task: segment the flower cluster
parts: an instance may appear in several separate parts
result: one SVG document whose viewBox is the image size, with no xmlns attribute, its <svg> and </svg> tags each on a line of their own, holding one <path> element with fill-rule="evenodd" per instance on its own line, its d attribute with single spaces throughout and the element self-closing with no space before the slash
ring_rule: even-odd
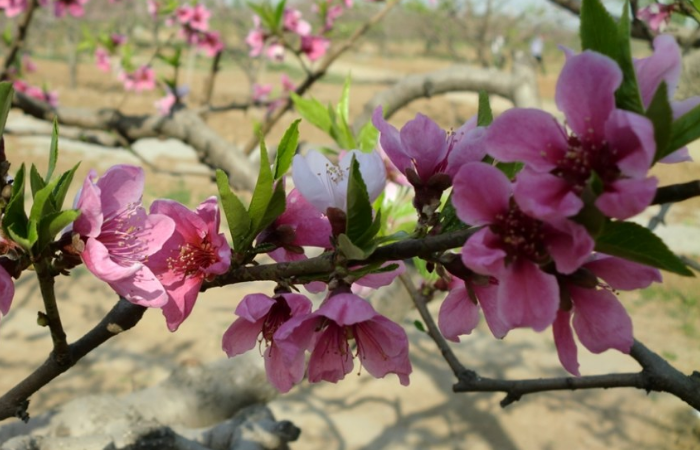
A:
<svg viewBox="0 0 700 450">
<path fill-rule="evenodd" d="M 653 201 L 657 179 L 647 176 L 656 152 L 653 123 L 644 116 L 616 107 L 615 94 L 624 77 L 616 62 L 603 55 L 588 50 L 578 55 L 566 50 L 567 59 L 557 83 L 555 101 L 567 120 L 564 127 L 550 114 L 540 110 L 516 108 L 503 113 L 484 129 L 469 121 L 456 132 L 447 134 L 421 114 L 399 131 L 386 122 L 379 107 L 372 120 L 379 131 L 382 150 L 416 190 L 414 204 L 420 213 L 436 211 L 442 191 L 452 185 L 452 203 L 459 218 L 466 224 L 481 227 L 465 244 L 460 257 L 467 270 L 449 282 L 449 293 L 440 310 L 439 327 L 448 339 L 459 341 L 459 335 L 471 333 L 478 321 L 480 308 L 494 336 L 501 339 L 513 328 L 528 327 L 540 332 L 551 325 L 562 366 L 572 374 L 580 375 L 571 323 L 581 343 L 594 354 L 613 348 L 628 354 L 633 343 L 632 322 L 614 293 L 618 290 L 638 289 L 661 280 L 658 270 L 632 262 L 593 252 L 594 241 L 586 227 L 595 218 L 627 219 L 643 211 Z M 676 103 L 672 99 L 680 73 L 680 52 L 673 38 L 659 35 L 654 42 L 654 55 L 634 62 L 643 106 L 647 108 L 662 81 L 666 83 L 674 119 L 700 103 L 699 97 Z M 487 155 L 495 161 L 525 164 L 513 181 L 494 165 L 480 161 Z M 687 148 L 675 149 L 662 163 L 688 160 Z"/>
<path fill-rule="evenodd" d="M 179 35 L 190 45 L 194 46 L 205 53 L 208 57 L 213 57 L 225 47 L 218 32 L 209 30 L 209 19 L 212 13 L 202 4 L 200 3 L 193 6 L 189 5 L 182 5 L 175 10 L 174 16 L 169 20 L 168 24 L 176 24 L 180 26 Z"/>
<path fill-rule="evenodd" d="M 95 276 L 109 284 L 117 294 L 138 305 L 162 308 L 168 327 L 174 331 L 191 313 L 201 285 L 206 278 L 226 272 L 230 264 L 230 249 L 223 234 L 218 232 L 220 219 L 217 202 L 214 197 L 206 200 L 193 212 L 177 202 L 166 200 L 155 201 L 147 213 L 141 202 L 144 183 L 143 170 L 139 167 L 120 165 L 111 168 L 95 182 L 96 173 L 91 172 L 76 199 L 76 208 L 82 213 L 73 225 L 72 231 L 81 244 L 76 248 L 86 266 Z"/>
</svg>

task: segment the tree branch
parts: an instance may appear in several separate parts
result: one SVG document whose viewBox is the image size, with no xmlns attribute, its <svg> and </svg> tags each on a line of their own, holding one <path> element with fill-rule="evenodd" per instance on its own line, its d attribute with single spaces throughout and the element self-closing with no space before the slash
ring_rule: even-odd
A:
<svg viewBox="0 0 700 450">
<path fill-rule="evenodd" d="M 671 185 L 658 188 L 655 196 L 651 205 L 670 203 L 683 201 L 695 197 L 700 196 L 700 180 L 695 180 L 690 182 Z"/>
<path fill-rule="evenodd" d="M 213 130 L 194 112 L 182 109 L 169 116 L 149 115 L 126 115 L 116 109 L 106 108 L 95 110 L 81 108 L 61 107 L 54 109 L 47 104 L 28 97 L 19 92 L 14 95 L 13 105 L 30 115 L 43 120 L 51 121 L 56 117 L 60 124 L 88 129 L 114 131 L 128 143 L 132 143 L 141 138 L 164 136 L 180 140 L 194 148 L 201 162 L 214 169 L 220 168 L 229 174 L 231 185 L 236 188 L 253 191 L 257 170 L 238 147 L 226 141 Z"/>
<path fill-rule="evenodd" d="M 65 372 L 84 356 L 111 338 L 131 328 L 139 322 L 147 308 L 135 305 L 122 298 L 118 302 L 106 316 L 95 327 L 74 343 L 68 346 L 69 360 L 70 364 L 64 365 L 59 364 L 51 354 L 40 367 L 10 390 L 0 398 L 0 421 L 12 417 L 18 417 L 27 422 L 29 418 L 27 411 L 30 396 L 59 375 Z"/>
</svg>

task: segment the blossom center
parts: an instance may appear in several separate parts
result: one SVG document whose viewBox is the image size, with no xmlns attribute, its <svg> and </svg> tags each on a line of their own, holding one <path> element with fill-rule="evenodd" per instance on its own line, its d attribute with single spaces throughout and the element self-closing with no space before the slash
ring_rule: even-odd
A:
<svg viewBox="0 0 700 450">
<path fill-rule="evenodd" d="M 606 140 L 596 141 L 590 137 L 581 138 L 573 134 L 568 139 L 568 147 L 565 153 L 556 163 L 557 167 L 551 173 L 563 179 L 573 186 L 575 191 L 579 194 L 583 191 L 592 174 L 595 172 L 605 185 L 619 178 L 620 173 L 616 163 L 618 159 L 617 150 L 610 146 Z"/>
<path fill-rule="evenodd" d="M 507 254 L 506 263 L 512 263 L 520 258 L 524 258 L 538 264 L 544 263 L 550 258 L 544 242 L 543 222 L 537 219 L 531 217 L 522 212 L 515 202 L 512 200 L 508 212 L 496 214 L 494 223 L 490 226 L 490 230 L 497 235 L 501 244 Z"/>
<path fill-rule="evenodd" d="M 273 336 L 277 329 L 291 318 L 291 309 L 285 300 L 276 297 L 275 303 L 270 309 L 262 325 L 262 331 L 263 339 L 268 343 L 273 341 Z"/>
<path fill-rule="evenodd" d="M 178 251 L 172 256 L 167 259 L 168 269 L 174 272 L 180 273 L 187 277 L 195 275 L 199 273 L 216 262 L 217 258 L 213 245 L 209 241 L 206 236 L 200 244 L 186 243 L 180 246 Z"/>
</svg>

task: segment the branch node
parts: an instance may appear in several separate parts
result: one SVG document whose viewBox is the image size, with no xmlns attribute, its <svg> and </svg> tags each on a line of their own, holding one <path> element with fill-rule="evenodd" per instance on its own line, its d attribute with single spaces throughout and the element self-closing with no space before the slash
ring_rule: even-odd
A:
<svg viewBox="0 0 700 450">
<path fill-rule="evenodd" d="M 24 423 L 28 423 L 30 416 L 28 412 L 29 399 L 23 400 L 17 405 L 14 416 L 19 419 L 23 421 Z"/>
</svg>

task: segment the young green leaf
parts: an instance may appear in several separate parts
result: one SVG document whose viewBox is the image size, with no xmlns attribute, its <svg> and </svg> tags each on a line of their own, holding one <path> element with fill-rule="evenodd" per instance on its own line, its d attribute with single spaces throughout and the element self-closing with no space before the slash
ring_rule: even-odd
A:
<svg viewBox="0 0 700 450">
<path fill-rule="evenodd" d="M 59 181 L 58 178 L 38 191 L 34 197 L 34 201 L 30 210 L 29 219 L 30 223 L 38 223 L 41 218 L 56 211 L 53 199 L 52 198 L 54 189 Z"/>
<path fill-rule="evenodd" d="M 248 211 L 251 221 L 253 234 L 257 234 L 261 229 L 260 227 L 266 212 L 269 203 L 273 194 L 273 175 L 270 167 L 268 153 L 262 134 L 260 140 L 260 165 L 258 179 L 255 186 Z"/>
<path fill-rule="evenodd" d="M 12 83 L 4 81 L 5 82 L 0 82 L 0 136 L 4 134 L 4 130 L 9 112 L 11 108 L 13 95 L 14 92 Z"/>
<path fill-rule="evenodd" d="M 700 104 L 682 116 L 672 123 L 670 142 L 667 147 L 670 153 L 692 142 L 700 137 Z"/>
<path fill-rule="evenodd" d="M 53 194 L 54 203 L 56 208 L 56 210 L 60 210 L 63 206 L 64 201 L 66 196 L 74 177 L 75 172 L 80 165 L 80 162 L 68 171 L 63 173 L 59 178 Z"/>
<path fill-rule="evenodd" d="M 59 132 L 57 119 L 54 119 L 52 133 L 50 148 L 49 159 L 48 171 L 44 180 L 47 184 L 52 176 L 55 169 L 58 157 L 58 138 Z"/>
<path fill-rule="evenodd" d="M 42 218 L 39 223 L 38 228 L 37 253 L 41 253 L 57 234 L 67 226 L 78 218 L 80 214 L 80 210 L 66 210 L 54 212 Z"/>
<path fill-rule="evenodd" d="M 305 99 L 299 96 L 295 93 L 291 93 L 290 95 L 297 111 L 298 111 L 302 118 L 326 133 L 330 135 L 332 126 L 331 118 L 327 108 L 318 101 L 314 99 Z"/>
<path fill-rule="evenodd" d="M 351 80 L 349 73 L 345 80 L 340 100 L 336 108 L 336 115 L 346 123 L 349 121 L 349 110 L 350 88 L 350 84 Z"/>
<path fill-rule="evenodd" d="M 654 127 L 654 134 L 656 146 L 656 151 L 654 161 L 658 161 L 664 157 L 669 153 L 669 143 L 671 139 L 673 116 L 673 112 L 668 97 L 666 83 L 662 81 L 655 94 L 646 112 L 646 117 L 650 119 Z"/>
<path fill-rule="evenodd" d="M 379 132 L 369 120 L 360 130 L 357 136 L 357 142 L 361 151 L 367 153 L 371 152 L 377 145 L 377 141 L 379 136 Z"/>
<path fill-rule="evenodd" d="M 596 240 L 595 251 L 619 257 L 665 270 L 685 276 L 694 276 L 681 260 L 670 250 L 662 240 L 651 231 L 640 225 L 630 222 L 615 221 L 606 224 L 600 236 Z"/>
<path fill-rule="evenodd" d="M 349 150 L 358 148 L 353 134 L 348 124 L 343 118 L 338 116 L 334 110 L 329 105 L 328 110 L 329 116 L 331 120 L 331 127 L 330 136 L 333 138 L 340 148 Z"/>
<path fill-rule="evenodd" d="M 493 114 L 491 109 L 489 95 L 485 90 L 480 90 L 479 93 L 478 111 L 477 118 L 477 126 L 487 126 L 491 124 L 493 120 Z"/>
<path fill-rule="evenodd" d="M 24 209 L 24 200 L 25 168 L 23 163 L 15 176 L 12 187 L 12 195 L 5 210 L 2 222 L 3 229 L 11 236 L 13 240 L 17 241 L 16 237 L 26 239 L 27 233 L 28 218 Z"/>
<path fill-rule="evenodd" d="M 371 249 L 372 251 L 368 252 L 364 249 L 354 244 L 346 234 L 340 234 L 338 237 L 338 247 L 340 251 L 348 260 L 364 260 L 370 255 L 374 249 Z"/>
<path fill-rule="evenodd" d="M 280 180 L 289 169 L 296 151 L 298 143 L 299 133 L 298 127 L 301 119 L 297 119 L 292 123 L 283 136 L 279 144 L 275 160 L 274 175 L 274 180 Z"/>
<path fill-rule="evenodd" d="M 286 209 L 286 195 L 283 184 L 282 182 L 277 182 L 275 186 L 274 190 L 262 219 L 259 225 L 259 231 L 263 230 L 272 224 Z M 252 236 L 253 239 L 255 236 Z"/>
<path fill-rule="evenodd" d="M 350 167 L 347 194 L 347 208 L 346 233 L 349 239 L 357 245 L 362 247 L 367 241 L 366 232 L 373 227 L 374 223 L 372 212 L 372 208 L 366 186 L 359 169 L 359 163 L 353 155 Z"/>
<path fill-rule="evenodd" d="M 274 14 L 274 21 L 275 25 L 274 29 L 279 29 L 281 28 L 282 20 L 284 13 L 286 4 L 286 0 L 281 0 L 278 4 L 275 9 Z"/>
<path fill-rule="evenodd" d="M 232 191 L 226 173 L 217 168 L 216 175 L 217 186 L 222 207 L 227 220 L 232 238 L 234 250 L 240 253 L 246 250 L 243 245 L 247 239 L 251 226 L 251 222 L 247 211 L 245 207 L 238 197 Z"/>
<path fill-rule="evenodd" d="M 615 58 L 623 72 L 623 79 L 622 83 L 615 94 L 616 100 L 616 104 L 619 108 L 635 112 L 642 115 L 644 111 L 635 70 L 631 50 L 631 34 L 630 30 L 631 26 L 629 1 L 626 0 L 623 6 L 623 10 L 620 21 L 618 25 L 618 39 L 617 43 L 618 53 L 617 57 Z"/>
<path fill-rule="evenodd" d="M 32 163 L 30 170 L 30 184 L 32 193 L 32 197 L 36 196 L 36 193 L 40 190 L 46 185 L 43 179 L 39 173 L 35 165 Z"/>
</svg>

